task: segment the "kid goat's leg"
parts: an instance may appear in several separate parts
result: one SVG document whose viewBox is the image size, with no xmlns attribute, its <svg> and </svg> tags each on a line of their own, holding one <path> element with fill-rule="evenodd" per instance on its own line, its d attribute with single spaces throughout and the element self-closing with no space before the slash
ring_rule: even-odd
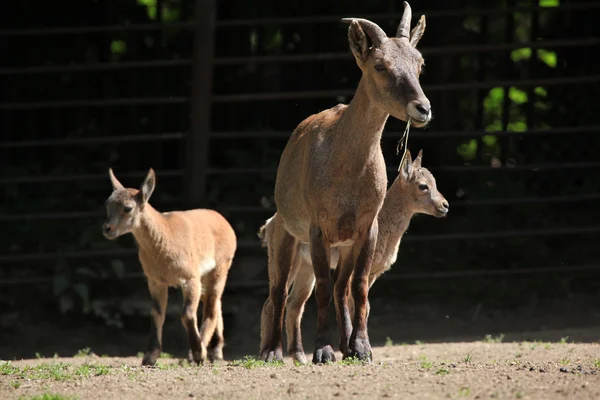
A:
<svg viewBox="0 0 600 400">
<path fill-rule="evenodd" d="M 311 264 L 301 260 L 293 283 L 292 289 L 289 294 L 286 307 L 286 318 L 285 322 L 287 335 L 288 351 L 294 361 L 304 365 L 308 362 L 303 348 L 301 329 L 301 322 L 305 304 L 312 292 L 315 281 L 313 269 Z"/>
<path fill-rule="evenodd" d="M 168 286 L 148 280 L 148 285 L 152 301 L 151 319 L 151 330 L 147 350 L 144 355 L 142 362 L 142 365 L 154 365 L 160 355 L 162 348 L 162 331 L 165 319 L 167 302 L 168 302 Z"/>
<path fill-rule="evenodd" d="M 188 335 L 188 339 L 190 348 L 188 358 L 190 362 L 194 362 L 199 364 L 203 363 L 206 358 L 207 354 L 206 346 L 201 343 L 197 325 L 197 314 L 200 298 L 202 288 L 200 278 L 196 278 L 188 281 L 186 284 L 182 285 L 182 289 L 184 300 L 184 305 L 181 318 Z"/>
<path fill-rule="evenodd" d="M 202 322 L 200 330 L 200 336 L 202 345 L 208 347 L 208 356 L 211 362 L 224 359 L 222 350 L 224 345 L 222 306 L 222 296 L 225 287 L 229 265 L 219 265 L 211 272 L 209 284 L 204 288 L 205 292 L 202 296 L 203 307 Z M 226 263 L 231 264 L 231 259 Z"/>
</svg>

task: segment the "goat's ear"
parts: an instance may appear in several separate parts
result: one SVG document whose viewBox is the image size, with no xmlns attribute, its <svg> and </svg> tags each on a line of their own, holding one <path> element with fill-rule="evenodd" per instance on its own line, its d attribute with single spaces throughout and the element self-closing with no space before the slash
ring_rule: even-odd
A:
<svg viewBox="0 0 600 400">
<path fill-rule="evenodd" d="M 408 181 L 412 177 L 413 169 L 413 165 L 411 153 L 407 149 L 404 161 L 400 168 L 400 172 L 404 180 Z"/>
<path fill-rule="evenodd" d="M 370 46 L 370 41 L 358 22 L 355 20 L 352 21 L 348 31 L 348 37 L 350 48 L 355 58 L 360 62 L 364 62 L 366 59 L 368 54 L 368 50 Z"/>
<path fill-rule="evenodd" d="M 359 63 L 363 63 L 367 60 L 371 46 L 379 47 L 383 41 L 387 40 L 387 36 L 383 30 L 376 24 L 368 20 L 357 18 L 343 18 L 342 22 L 351 24 L 348 31 L 348 38 L 350 47 L 353 54 Z"/>
<path fill-rule="evenodd" d="M 413 162 L 413 169 L 416 169 L 421 167 L 422 165 L 422 160 L 423 150 L 421 149 Z"/>
<path fill-rule="evenodd" d="M 419 21 L 416 26 L 415 26 L 411 32 L 410 40 L 410 44 L 415 48 L 423 35 L 426 27 L 426 22 L 425 15 L 422 15 L 419 20 Z"/>
<path fill-rule="evenodd" d="M 142 205 L 143 204 L 147 203 L 153 192 L 155 188 L 156 178 L 154 170 L 151 167 L 140 189 L 141 201 Z"/>
<path fill-rule="evenodd" d="M 113 190 L 117 190 L 124 189 L 124 187 L 118 180 L 115 176 L 113 172 L 112 168 L 109 168 L 109 172 L 108 170 L 110 180 L 113 188 Z"/>
</svg>

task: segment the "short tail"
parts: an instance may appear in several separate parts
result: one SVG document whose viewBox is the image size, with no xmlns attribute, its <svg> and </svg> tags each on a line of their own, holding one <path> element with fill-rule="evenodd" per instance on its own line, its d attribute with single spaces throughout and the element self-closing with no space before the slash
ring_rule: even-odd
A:
<svg viewBox="0 0 600 400">
<path fill-rule="evenodd" d="M 268 234 L 268 226 L 272 220 L 274 218 L 272 217 L 265 222 L 265 224 L 260 227 L 258 233 L 257 231 L 257 236 L 258 236 L 261 242 L 261 247 L 265 248 L 268 247 L 268 243 L 269 239 Z"/>
<path fill-rule="evenodd" d="M 267 240 L 266 235 L 267 237 L 266 231 L 267 223 L 266 223 L 260 227 L 258 232 L 257 235 L 259 238 L 261 242 L 261 247 L 266 248 L 267 246 Z"/>
</svg>

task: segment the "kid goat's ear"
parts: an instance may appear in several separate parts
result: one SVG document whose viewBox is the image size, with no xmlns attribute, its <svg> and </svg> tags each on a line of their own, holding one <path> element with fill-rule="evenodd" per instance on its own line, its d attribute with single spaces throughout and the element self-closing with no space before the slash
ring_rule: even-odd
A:
<svg viewBox="0 0 600 400">
<path fill-rule="evenodd" d="M 141 201 L 142 205 L 143 204 L 147 203 L 153 192 L 155 188 L 156 180 L 156 176 L 154 171 L 151 167 L 140 189 Z"/>
<path fill-rule="evenodd" d="M 400 168 L 400 171 L 402 176 L 404 180 L 408 181 L 412 177 L 413 169 L 413 165 L 411 153 L 407 149 L 404 161 Z"/>
</svg>

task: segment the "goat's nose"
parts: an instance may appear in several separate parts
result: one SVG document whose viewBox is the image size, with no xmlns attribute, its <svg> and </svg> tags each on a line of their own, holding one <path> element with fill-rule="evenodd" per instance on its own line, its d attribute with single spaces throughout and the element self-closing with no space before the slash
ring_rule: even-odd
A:
<svg viewBox="0 0 600 400">
<path fill-rule="evenodd" d="M 431 108 L 430 104 L 418 103 L 415 106 L 415 107 L 421 114 L 425 115 L 429 115 Z"/>
<path fill-rule="evenodd" d="M 111 224 L 105 223 L 103 226 L 103 232 L 106 233 L 111 233 L 113 229 L 113 226 Z"/>
<path fill-rule="evenodd" d="M 446 201 L 445 200 L 442 204 L 442 205 L 448 212 L 449 208 L 449 203 Z"/>
</svg>

